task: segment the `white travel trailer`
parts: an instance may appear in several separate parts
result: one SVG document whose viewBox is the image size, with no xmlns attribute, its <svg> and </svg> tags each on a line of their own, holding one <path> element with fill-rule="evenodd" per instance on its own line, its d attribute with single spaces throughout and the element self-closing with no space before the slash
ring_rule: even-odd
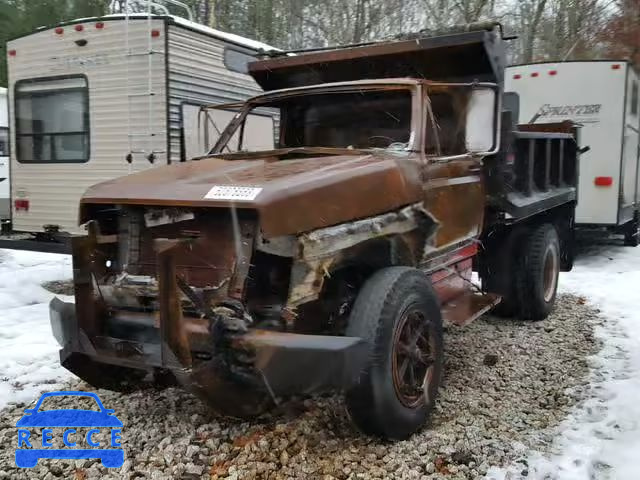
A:
<svg viewBox="0 0 640 480">
<path fill-rule="evenodd" d="M 7 88 L 0 88 L 0 227 L 4 227 L 6 222 L 8 222 L 10 217 L 10 191 L 9 168 L 9 141 L 7 91 Z"/>
<path fill-rule="evenodd" d="M 30 232 L 40 239 L 65 238 L 66 234 L 82 233 L 77 223 L 79 198 L 90 185 L 159 165 L 183 161 L 206 152 L 201 135 L 184 129 L 185 125 L 196 128 L 201 105 L 241 101 L 260 92 L 260 88 L 247 73 L 247 64 L 256 54 L 274 49 L 268 45 L 197 24 L 182 18 L 166 15 L 129 14 L 76 20 L 11 40 L 7 45 L 8 56 L 11 151 L 12 228 L 14 232 Z M 230 112 L 220 111 L 220 125 L 213 125 L 210 110 L 207 117 L 210 145 L 217 130 L 223 128 Z M 44 245 L 35 249 L 65 251 L 62 246 Z M 33 248 L 13 244 L 14 248 Z"/>
<path fill-rule="evenodd" d="M 529 64 L 510 67 L 506 72 L 505 91 L 518 92 L 520 99 L 519 123 L 551 123 L 571 120 L 581 125 L 582 144 L 591 148 L 580 157 L 578 200 L 576 211 L 576 223 L 578 227 L 604 229 L 625 235 L 625 244 L 634 246 L 638 244 L 638 212 L 640 204 L 639 136 L 640 120 L 639 77 L 633 67 L 626 61 L 572 61 L 566 62 Z"/>
</svg>

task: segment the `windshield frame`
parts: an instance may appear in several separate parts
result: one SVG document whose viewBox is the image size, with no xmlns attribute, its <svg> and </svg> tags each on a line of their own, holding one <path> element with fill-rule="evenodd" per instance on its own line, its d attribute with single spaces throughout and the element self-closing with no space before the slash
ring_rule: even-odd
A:
<svg viewBox="0 0 640 480">
<path fill-rule="evenodd" d="M 296 88 L 266 93 L 248 100 L 242 106 L 241 110 L 234 116 L 226 127 L 209 153 L 211 155 L 221 154 L 238 129 L 244 125 L 244 121 L 254 108 L 267 107 L 274 102 L 291 98 L 314 95 L 351 93 L 377 91 L 390 91 L 407 90 L 411 96 L 411 106 L 410 135 L 408 145 L 403 151 L 410 152 L 420 152 L 422 123 L 420 114 L 421 110 L 422 86 L 420 82 L 407 80 L 403 82 L 383 82 L 349 83 Z M 296 148 L 311 147 L 309 148 L 333 148 L 320 145 L 307 145 Z M 384 150 L 372 147 L 364 149 L 360 148 L 355 150 L 361 151 Z M 238 151 L 230 154 L 245 154 L 249 152 Z M 224 104 L 216 108 L 226 108 Z M 235 107 L 239 104 L 234 104 L 227 107 Z M 335 150 L 345 150 L 337 148 Z"/>
</svg>

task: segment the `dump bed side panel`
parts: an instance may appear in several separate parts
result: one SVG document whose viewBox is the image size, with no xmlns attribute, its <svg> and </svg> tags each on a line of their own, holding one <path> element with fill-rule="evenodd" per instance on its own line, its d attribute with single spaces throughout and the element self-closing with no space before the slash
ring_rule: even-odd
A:
<svg viewBox="0 0 640 480">
<path fill-rule="evenodd" d="M 590 151 L 580 157 L 580 171 L 576 223 L 615 225 L 618 221 L 618 212 L 621 181 L 620 167 L 622 151 L 623 123 L 626 75 L 624 62 L 567 62 L 538 64 L 510 67 L 506 72 L 505 91 L 516 91 L 520 97 L 519 123 L 553 123 L 569 120 L 582 124 L 581 133 L 582 143 L 591 147 Z M 595 184 L 595 177 L 611 177 L 613 183 L 609 186 L 599 186 Z"/>
<path fill-rule="evenodd" d="M 12 199 L 28 199 L 29 209 L 12 210 L 13 228 L 17 231 L 41 232 L 44 225 L 58 225 L 61 231 L 78 232 L 77 215 L 81 195 L 90 185 L 152 166 L 142 154 L 135 154 L 131 166 L 124 159 L 129 150 L 147 150 L 166 151 L 166 128 L 164 30 L 164 20 L 152 20 L 150 30 L 147 20 L 131 20 L 128 25 L 130 54 L 126 53 L 127 23 L 123 20 L 105 20 L 100 28 L 96 28 L 96 21 L 64 26 L 61 34 L 52 28 L 8 42 L 8 50 L 15 50 L 15 56 L 8 56 L 11 137 Z M 27 162 L 17 156 L 16 137 L 21 131 L 15 128 L 16 89 L 34 79 L 44 79 L 49 77 L 64 79 L 70 77 L 78 79 L 78 87 L 87 91 L 89 158 L 84 162 Z M 75 117 L 79 114 L 64 98 L 57 100 L 49 96 L 51 104 L 57 101 L 56 114 L 46 119 L 37 118 L 36 107 L 23 106 L 22 129 L 39 129 L 38 125 L 56 124 L 56 128 L 65 123 L 54 118 Z M 155 165 L 167 163 L 165 153 L 156 153 Z M 160 35 L 151 37 L 151 29 L 160 30 Z M 29 88 L 51 88 L 42 83 Z M 149 55 L 149 39 L 154 53 Z M 83 25 L 81 32 L 76 30 L 76 25 Z M 50 155 L 41 155 L 46 161 Z"/>
</svg>

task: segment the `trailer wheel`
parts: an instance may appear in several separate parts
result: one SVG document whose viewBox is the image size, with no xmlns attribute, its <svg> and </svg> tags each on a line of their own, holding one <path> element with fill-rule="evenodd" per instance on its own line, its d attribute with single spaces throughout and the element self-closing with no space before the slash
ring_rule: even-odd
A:
<svg viewBox="0 0 640 480">
<path fill-rule="evenodd" d="M 633 217 L 635 218 L 625 226 L 624 235 L 624 246 L 637 247 L 640 243 L 639 222 L 637 218 Z"/>
<path fill-rule="evenodd" d="M 348 411 L 355 424 L 365 433 L 393 439 L 405 439 L 425 424 L 434 406 L 443 368 L 443 348 L 442 321 L 439 302 L 428 278 L 420 270 L 404 267 L 390 267 L 379 271 L 365 282 L 357 297 L 349 319 L 347 335 L 361 337 L 370 347 L 369 358 L 358 380 L 346 393 L 346 403 Z"/>
<path fill-rule="evenodd" d="M 530 320 L 541 320 L 547 317 L 555 304 L 560 266 L 560 246 L 557 231 L 551 224 L 543 224 L 532 231 L 518 256 L 515 278 L 518 312 L 520 318 Z"/>
</svg>

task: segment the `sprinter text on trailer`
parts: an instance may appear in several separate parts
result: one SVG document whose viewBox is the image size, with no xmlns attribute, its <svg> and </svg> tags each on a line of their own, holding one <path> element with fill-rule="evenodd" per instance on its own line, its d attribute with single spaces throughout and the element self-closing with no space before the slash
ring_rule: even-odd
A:
<svg viewBox="0 0 640 480">
<path fill-rule="evenodd" d="M 581 124 L 581 143 L 591 149 L 581 157 L 576 224 L 581 229 L 603 229 L 625 235 L 625 244 L 634 246 L 638 244 L 638 211 L 640 207 L 639 145 L 638 141 L 640 124 L 638 91 L 639 81 L 638 74 L 627 61 L 577 61 L 573 62 L 543 63 L 513 66 L 507 69 L 504 90 L 516 92 L 520 95 L 519 123 L 555 123 L 568 120 Z"/>
</svg>

